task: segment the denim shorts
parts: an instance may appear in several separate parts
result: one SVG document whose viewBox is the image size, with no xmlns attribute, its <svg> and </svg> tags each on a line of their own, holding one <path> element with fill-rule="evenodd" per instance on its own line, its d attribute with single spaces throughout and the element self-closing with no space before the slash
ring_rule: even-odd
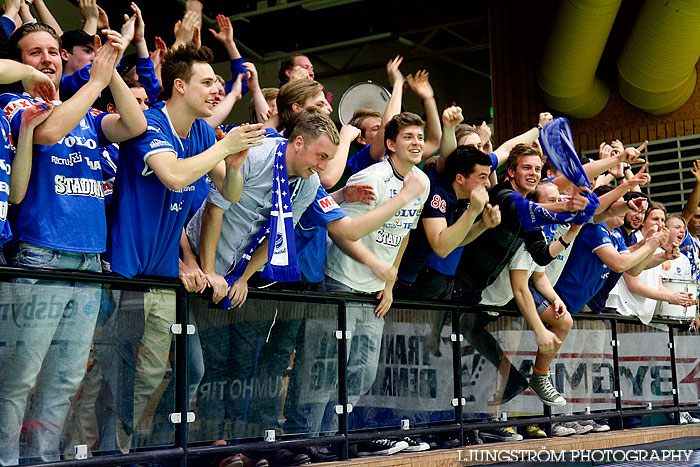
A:
<svg viewBox="0 0 700 467">
<path fill-rule="evenodd" d="M 540 314 L 552 303 L 547 299 L 539 292 L 535 288 L 531 281 L 529 284 L 529 288 L 535 303 L 538 314 Z"/>
</svg>

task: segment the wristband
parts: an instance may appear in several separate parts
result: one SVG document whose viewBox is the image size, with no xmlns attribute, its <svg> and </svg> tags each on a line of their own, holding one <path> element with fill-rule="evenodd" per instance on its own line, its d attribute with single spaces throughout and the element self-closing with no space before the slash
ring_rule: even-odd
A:
<svg viewBox="0 0 700 467">
<path fill-rule="evenodd" d="M 618 184 L 625 180 L 625 177 L 615 177 L 616 180 Z"/>
<path fill-rule="evenodd" d="M 543 129 L 543 127 L 541 127 L 538 123 L 535 128 L 537 129 L 540 134 Z"/>
<path fill-rule="evenodd" d="M 563 238 L 563 236 L 558 239 L 560 242 L 564 247 L 564 249 L 567 249 L 570 245 L 570 243 L 567 243 Z"/>
</svg>

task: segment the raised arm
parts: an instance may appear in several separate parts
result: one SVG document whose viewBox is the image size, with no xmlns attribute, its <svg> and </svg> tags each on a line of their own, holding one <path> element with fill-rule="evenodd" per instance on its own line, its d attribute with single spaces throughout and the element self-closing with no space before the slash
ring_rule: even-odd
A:
<svg viewBox="0 0 700 467">
<path fill-rule="evenodd" d="M 96 0 L 79 0 L 78 4 L 80 13 L 84 19 L 84 24 L 83 31 L 90 35 L 95 35 L 97 32 L 99 13 Z"/>
<path fill-rule="evenodd" d="M 343 174 L 347 161 L 351 143 L 360 135 L 361 130 L 351 125 L 343 125 L 340 131 L 340 142 L 334 158 L 328 162 L 325 170 L 319 174 L 322 186 L 327 189 L 331 188 L 339 181 Z"/>
<path fill-rule="evenodd" d="M 386 125 L 393 117 L 401 112 L 404 78 L 399 68 L 404 58 L 398 55 L 387 63 L 387 72 L 389 80 L 392 86 L 392 92 L 382 118 L 381 128 L 377 133 L 370 147 L 370 155 L 374 160 L 379 161 L 384 153 L 385 149 L 384 144 L 384 129 Z"/>
<path fill-rule="evenodd" d="M 115 31 L 105 30 L 108 40 L 106 44 L 97 50 L 90 72 L 90 80 L 83 86 L 69 99 L 56 108 L 49 118 L 35 129 L 35 144 L 50 145 L 55 144 L 77 126 L 90 109 L 102 90 L 111 82 L 117 62 L 121 54 L 120 35 Z M 99 39 L 96 35 L 96 46 L 99 46 Z"/>
<path fill-rule="evenodd" d="M 441 173 L 443 170 L 445 162 L 449 156 L 457 147 L 457 143 L 455 132 L 456 128 L 463 120 L 462 108 L 455 105 L 444 110 L 442 115 L 443 127 L 440 149 L 440 156 L 436 163 L 437 171 Z"/>
<path fill-rule="evenodd" d="M 437 152 L 440 148 L 440 144 L 442 136 L 442 132 L 440 124 L 440 118 L 435 98 L 433 89 L 429 81 L 429 73 L 425 70 L 418 70 L 415 75 L 407 75 L 406 80 L 413 92 L 420 97 L 421 101 L 426 117 L 426 132 L 425 143 L 422 160 L 425 160 Z"/>
<path fill-rule="evenodd" d="M 242 75 L 239 74 L 231 90 L 212 110 L 212 115 L 203 119 L 213 128 L 215 129 L 224 122 L 229 115 L 233 107 L 242 97 L 241 89 L 242 83 Z"/>
<path fill-rule="evenodd" d="M 35 9 L 39 22 L 46 24 L 52 27 L 56 32 L 59 37 L 64 33 L 62 29 L 44 2 L 44 0 L 33 0 L 31 2 Z"/>
<path fill-rule="evenodd" d="M 515 137 L 507 141 L 493 151 L 498 157 L 498 166 L 502 165 L 506 160 L 512 148 L 516 145 L 522 143 L 530 145 L 538 139 L 541 131 L 553 118 L 549 112 L 544 112 L 539 114 L 539 118 L 537 126 L 534 127 L 526 132 Z"/>
<path fill-rule="evenodd" d="M 694 187 L 690 195 L 681 215 L 686 222 L 687 225 L 693 216 L 695 215 L 700 201 L 700 159 L 698 159 L 693 162 L 693 166 L 690 170 L 696 180 Z"/>
</svg>

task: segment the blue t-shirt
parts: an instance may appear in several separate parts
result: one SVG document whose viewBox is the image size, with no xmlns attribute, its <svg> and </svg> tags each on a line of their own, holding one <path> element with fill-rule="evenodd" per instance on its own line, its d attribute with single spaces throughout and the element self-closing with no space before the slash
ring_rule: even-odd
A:
<svg viewBox="0 0 700 467">
<path fill-rule="evenodd" d="M 415 231 L 411 233 L 407 250 L 411 253 L 403 256 L 397 278 L 407 282 L 415 282 L 420 271 L 427 265 L 443 274 L 454 275 L 460 258 L 463 247 L 458 247 L 443 259 L 434 253 L 426 236 L 422 218 L 444 218 L 448 226 L 453 225 L 465 211 L 468 206 L 468 200 L 458 200 L 451 183 L 446 183 L 443 177 L 434 173 L 430 178 L 430 191 L 421 216 L 421 221 Z"/>
<path fill-rule="evenodd" d="M 119 145 L 116 143 L 112 143 L 107 146 L 100 148 L 101 163 L 103 176 L 103 187 L 105 203 L 107 205 L 111 204 L 117 166 L 119 151 Z"/>
<path fill-rule="evenodd" d="M 0 129 L 3 139 L 0 148 L 0 247 L 12 238 L 12 234 L 9 222 L 7 221 L 9 202 L 9 183 L 12 159 L 14 155 L 14 148 L 12 142 L 11 132 L 9 124 L 3 114 L 0 118 Z"/>
<path fill-rule="evenodd" d="M 13 211 L 12 220 L 15 241 L 24 241 L 55 250 L 89 253 L 102 253 L 106 247 L 106 225 L 103 186 L 103 177 L 98 148 L 109 144 L 101 128 L 101 121 L 107 114 L 92 108 L 74 129 L 54 145 L 34 145 L 32 170 L 25 198 Z M 12 93 L 0 95 L 0 102 L 5 116 L 9 119 L 13 137 L 17 141 L 23 110 L 37 101 L 28 96 Z"/>
<path fill-rule="evenodd" d="M 456 270 L 462 253 L 463 247 L 459 247 L 443 258 L 437 255 L 431 251 L 426 264 L 431 268 L 443 274 L 450 275 L 455 275 Z M 494 153 L 489 153 L 488 155 L 491 160 L 490 173 L 494 172 L 498 165 L 498 156 Z M 431 188 L 432 186 L 432 177 L 437 174 L 437 168 L 435 167 L 431 175 Z M 448 221 L 448 226 L 452 225 L 460 217 L 458 216 L 451 222 Z M 468 208 L 469 203 L 466 201 L 462 212 Z M 428 201 L 425 206 L 427 207 L 430 203 L 430 201 Z M 428 197 L 432 201 L 432 195 Z M 424 207 L 424 213 L 426 212 Z"/>
<path fill-rule="evenodd" d="M 345 217 L 346 213 L 341 208 L 322 186 L 319 186 L 314 202 L 304 212 L 295 228 L 295 242 L 297 254 L 297 264 L 305 279 L 314 283 L 323 281 L 325 276 L 323 271 L 326 255 L 326 227 L 329 222 Z"/>
<path fill-rule="evenodd" d="M 612 245 L 620 252 L 628 251 L 622 236 L 615 230 L 611 233 L 604 223 L 584 225 L 578 235 L 572 251 L 559 279 L 554 287 L 557 293 L 567 306 L 569 312 L 576 313 L 580 311 L 593 296 L 597 293 L 604 283 L 610 272 L 609 267 L 595 254 L 596 250 L 607 245 Z"/>
<path fill-rule="evenodd" d="M 607 301 L 610 293 L 617 284 L 623 274 L 612 271 L 611 270 L 605 282 L 598 292 L 588 301 L 589 308 L 595 312 L 601 313 L 605 310 Z M 623 226 L 615 228 L 615 232 L 619 233 L 625 244 L 629 248 L 637 243 L 636 230 L 629 234 L 628 235 Z"/>
<path fill-rule="evenodd" d="M 681 253 L 687 257 L 690 263 L 691 269 L 691 275 L 694 281 L 700 280 L 700 264 L 697 263 L 700 261 L 700 241 L 696 238 L 692 237 L 686 229 L 684 238 L 679 248 Z"/>
<path fill-rule="evenodd" d="M 147 130 L 142 135 L 120 144 L 118 171 L 114 187 L 111 238 L 111 247 L 107 253 L 107 259 L 111 264 L 112 270 L 126 277 L 131 277 L 137 274 L 177 277 L 179 270 L 178 262 L 181 233 L 192 204 L 195 200 L 198 181 L 180 190 L 172 191 L 165 187 L 147 164 L 148 157 L 159 152 L 174 152 L 181 159 L 197 155 L 215 144 L 214 130 L 202 119 L 195 120 L 187 138 L 180 138 L 175 132 L 163 105 L 144 111 L 147 121 Z"/>
<path fill-rule="evenodd" d="M 349 168 L 349 175 L 353 175 L 366 168 L 378 162 L 378 161 L 372 158 L 370 152 L 371 144 L 366 145 L 359 151 L 349 158 L 346 164 L 346 167 Z"/>
</svg>

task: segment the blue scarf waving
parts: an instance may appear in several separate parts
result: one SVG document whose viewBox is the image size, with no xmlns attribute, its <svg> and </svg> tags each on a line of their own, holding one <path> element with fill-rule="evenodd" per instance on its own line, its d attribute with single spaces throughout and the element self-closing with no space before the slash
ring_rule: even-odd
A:
<svg viewBox="0 0 700 467">
<path fill-rule="evenodd" d="M 301 275 L 296 263 L 296 252 L 290 188 L 288 182 L 285 155 L 288 141 L 283 139 L 277 147 L 275 154 L 275 162 L 273 170 L 272 206 L 269 218 L 247 247 L 241 259 L 225 277 L 229 286 L 242 276 L 255 250 L 265 239 L 269 235 L 270 239 L 268 247 L 268 259 L 261 276 L 269 281 L 288 282 L 301 280 Z M 219 304 L 219 307 L 226 309 L 231 308 L 231 303 L 227 295 Z"/>
<path fill-rule="evenodd" d="M 537 230 L 539 227 L 550 224 L 568 224 L 572 223 L 581 224 L 588 222 L 593 216 L 599 204 L 597 196 L 591 192 L 583 192 L 582 195 L 586 196 L 590 201 L 584 210 L 575 212 L 554 213 L 537 204 L 532 201 L 522 197 L 517 191 L 511 193 L 510 197 L 520 222 L 527 231 Z"/>
</svg>

